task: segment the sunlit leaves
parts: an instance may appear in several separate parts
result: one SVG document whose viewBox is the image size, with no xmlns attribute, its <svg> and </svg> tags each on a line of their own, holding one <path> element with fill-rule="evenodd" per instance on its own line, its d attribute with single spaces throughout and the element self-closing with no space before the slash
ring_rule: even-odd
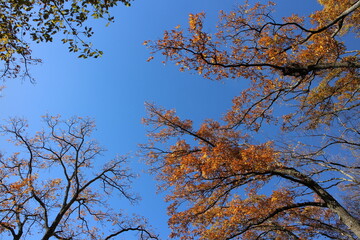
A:
<svg viewBox="0 0 360 240">
<path fill-rule="evenodd" d="M 282 239 L 287 239 L 295 237 L 307 239 L 318 236 L 331 236 L 341 239 L 346 239 L 353 236 L 337 219 L 327 200 L 335 201 L 321 186 L 308 176 L 289 166 L 293 165 L 291 157 L 287 158 L 286 154 L 276 151 L 272 142 L 267 142 L 263 144 L 249 144 L 250 137 L 217 122 L 209 120 L 202 124 L 197 131 L 193 129 L 187 120 L 182 120 L 175 116 L 175 112 L 157 108 L 153 105 L 148 105 L 149 118 L 145 119 L 145 124 L 152 126 L 157 130 L 149 133 L 151 142 L 143 147 L 147 159 L 157 172 L 157 176 L 161 183 L 160 187 L 171 192 L 165 199 L 170 202 L 168 210 L 171 217 L 169 221 L 173 238 L 192 239 L 253 239 L 260 236 L 275 237 Z M 278 187 L 271 193 L 264 194 L 260 193 L 275 184 L 271 181 L 282 181 L 287 187 Z M 305 188 L 319 194 L 312 197 L 306 197 Z M 163 150 L 158 147 L 158 143 L 171 145 Z"/>
<path fill-rule="evenodd" d="M 129 190 L 131 180 L 134 176 L 126 166 L 126 159 L 120 156 L 110 161 L 99 161 L 103 150 L 95 140 L 89 139 L 95 127 L 93 120 L 86 118 L 75 117 L 68 120 L 63 120 L 58 116 L 44 116 L 46 129 L 36 132 L 31 138 L 27 132 L 28 126 L 25 120 L 16 118 L 10 119 L 9 124 L 1 127 L 2 133 L 7 134 L 12 142 L 21 150 L 8 157 L 0 156 L 0 189 L 2 193 L 0 197 L 0 234 L 10 236 L 14 239 L 24 239 L 35 233 L 39 239 L 110 239 L 127 231 L 134 231 L 139 233 L 139 239 L 157 239 L 157 237 L 147 230 L 146 221 L 139 217 L 131 218 L 112 210 L 108 202 L 110 196 L 120 196 L 133 203 L 138 199 Z"/>
<path fill-rule="evenodd" d="M 349 1 L 336 2 L 339 7 L 335 11 L 331 11 L 332 1 L 323 1 L 324 9 L 317 12 L 306 18 L 294 14 L 279 21 L 272 14 L 274 3 L 267 4 L 241 5 L 235 11 L 228 13 L 222 12 L 216 33 L 208 33 L 203 30 L 204 13 L 189 15 L 189 26 L 187 31 L 177 27 L 170 31 L 165 32 L 163 38 L 155 42 L 145 42 L 153 49 L 153 53 L 160 51 L 169 60 L 180 66 L 180 70 L 192 70 L 207 78 L 220 80 L 230 78 L 246 78 L 251 80 L 251 87 L 246 92 L 249 97 L 241 96 L 240 105 L 233 106 L 241 111 L 246 106 L 250 110 L 243 115 L 244 120 L 233 124 L 246 124 L 255 129 L 261 125 L 262 119 L 270 120 L 271 108 L 274 102 L 280 102 L 294 101 L 300 111 L 288 118 L 288 122 L 293 119 L 292 125 L 297 126 L 306 123 L 310 129 L 314 127 L 314 123 L 299 117 L 302 115 L 317 116 L 318 122 L 327 124 L 334 119 L 333 112 L 341 112 L 345 105 L 351 108 L 358 103 L 346 101 L 342 94 L 353 95 L 353 99 L 359 98 L 358 93 L 354 88 L 351 92 L 337 89 L 335 94 L 323 96 L 330 101 L 324 101 L 320 98 L 312 98 L 318 91 L 318 78 L 332 78 L 328 85 L 339 85 L 345 82 L 359 88 L 358 78 L 359 60 L 358 51 L 347 51 L 346 46 L 336 34 L 337 29 L 354 29 L 358 20 L 358 9 L 353 7 L 359 5 L 359 2 Z M 324 111 L 320 104 L 327 102 L 335 102 L 336 104 Z M 253 120 L 245 121 L 246 117 Z M 336 16 L 342 16 L 340 21 Z M 336 76 L 333 72 L 340 72 Z M 244 115 L 253 115 L 248 117 Z"/>
<path fill-rule="evenodd" d="M 360 1 L 345 0 L 341 1 L 319 1 L 323 8 L 306 17 L 293 14 L 279 19 L 274 13 L 275 3 L 246 3 L 229 13 L 221 12 L 216 32 L 212 33 L 204 31 L 205 13 L 189 14 L 189 28 L 176 27 L 164 33 L 163 38 L 157 41 L 147 41 L 143 43 L 153 49 L 150 61 L 159 52 L 180 67 L 180 71 L 188 70 L 196 72 L 205 78 L 217 80 L 239 79 L 249 87 L 234 98 L 232 107 L 220 121 L 206 120 L 195 129 L 191 120 L 181 120 L 173 111 L 147 104 L 149 115 L 143 122 L 151 127 L 149 145 L 142 145 L 147 160 L 152 166 L 160 182 L 160 187 L 169 191 L 166 200 L 170 202 L 169 212 L 173 238 L 190 239 L 353 239 L 360 236 L 360 223 L 353 205 L 348 203 L 349 210 L 343 207 L 340 199 L 335 198 L 330 190 L 340 186 L 350 186 L 354 192 L 343 192 L 350 199 L 357 199 L 356 187 L 359 183 L 359 86 L 359 50 L 348 49 L 355 35 L 345 35 L 352 31 L 358 33 Z M 263 132 L 271 132 L 264 138 Z"/>
<path fill-rule="evenodd" d="M 80 58 L 94 57 L 96 58 L 102 55 L 102 52 L 92 47 L 93 46 L 84 39 L 91 37 L 94 33 L 91 27 L 86 26 L 89 18 L 100 18 L 104 19 L 109 23 L 114 21 L 114 17 L 110 15 L 109 9 L 116 6 L 119 2 L 129 6 L 131 0 L 112 0 L 108 1 L 78 0 L 70 1 L 66 0 L 58 1 L 44 1 L 36 0 L 26 1 L 10 0 L 0 2 L 0 17 L 2 20 L 0 24 L 0 61 L 4 64 L 1 75 L 2 78 L 22 76 L 30 76 L 27 68 L 29 64 L 39 63 L 40 59 L 34 59 L 31 53 L 29 42 L 32 41 L 37 43 L 44 42 L 52 42 L 59 34 L 62 42 L 68 44 L 69 52 L 76 52 Z"/>
</svg>

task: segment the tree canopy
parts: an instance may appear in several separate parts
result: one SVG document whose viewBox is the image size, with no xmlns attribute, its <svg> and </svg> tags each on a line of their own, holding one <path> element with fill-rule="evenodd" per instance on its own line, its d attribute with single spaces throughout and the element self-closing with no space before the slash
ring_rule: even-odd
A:
<svg viewBox="0 0 360 240">
<path fill-rule="evenodd" d="M 2 133 L 10 136 L 10 140 L 19 148 L 19 152 L 15 152 L 9 156 L 0 155 L 0 189 L 2 193 L 0 197 L 0 235 L 9 236 L 14 240 L 27 239 L 34 235 L 38 239 L 81 239 L 106 240 L 113 239 L 127 232 L 132 232 L 141 239 L 159 239 L 148 228 L 145 220 L 141 217 L 129 217 L 118 210 L 113 210 L 108 202 L 112 196 L 121 197 L 133 203 L 138 199 L 129 189 L 131 181 L 135 175 L 127 168 L 125 157 L 118 157 L 109 161 L 101 159 L 103 150 L 96 141 L 90 138 L 95 126 L 93 121 L 89 119 L 76 117 L 68 120 L 63 120 L 58 116 L 44 116 L 46 130 L 41 130 L 31 137 L 27 132 L 27 121 L 17 118 L 11 119 L 8 124 L 2 127 Z"/>
<path fill-rule="evenodd" d="M 70 52 L 79 52 L 79 57 L 84 58 L 101 56 L 102 52 L 92 47 L 91 43 L 85 41 L 84 38 L 90 38 L 93 34 L 92 27 L 86 26 L 87 20 L 91 17 L 95 19 L 103 18 L 109 22 L 113 21 L 114 17 L 110 15 L 109 10 L 121 2 L 129 7 L 131 0 L 107 0 L 105 1 L 97 0 L 8 0 L 0 2 L 0 60 L 3 65 L 0 75 L 2 79 L 9 77 L 25 76 L 29 76 L 28 68 L 28 64 L 40 62 L 42 60 L 32 57 L 30 43 L 34 42 L 38 43 L 43 42 L 52 42 L 55 35 L 60 33 L 62 36 L 61 42 L 68 44 Z"/>
<path fill-rule="evenodd" d="M 163 188 L 168 190 L 170 225 L 173 238 L 196 239 L 315 239 L 320 237 L 330 239 L 355 239 L 360 236 L 360 220 L 358 212 L 359 190 L 359 99 L 360 75 L 359 49 L 352 49 L 350 42 L 358 41 L 360 21 L 360 1 L 348 0 L 341 1 L 318 0 L 322 8 L 307 16 L 291 15 L 278 19 L 272 14 L 277 5 L 272 2 L 239 5 L 234 11 L 227 13 L 222 11 L 216 32 L 211 33 L 204 31 L 205 13 L 189 14 L 189 28 L 184 29 L 180 26 L 165 32 L 161 40 L 144 42 L 152 49 L 153 54 L 160 52 L 169 60 L 180 66 L 181 71 L 193 71 L 208 79 L 226 81 L 230 79 L 240 79 L 250 86 L 233 99 L 233 105 L 221 120 L 207 120 L 196 128 L 191 120 L 181 120 L 174 110 L 168 110 L 152 104 L 147 105 L 149 115 L 143 122 L 151 127 L 149 144 L 142 146 L 147 160 L 154 168 Z M 263 139 L 260 135 L 268 129 L 272 128 L 272 139 Z"/>
</svg>

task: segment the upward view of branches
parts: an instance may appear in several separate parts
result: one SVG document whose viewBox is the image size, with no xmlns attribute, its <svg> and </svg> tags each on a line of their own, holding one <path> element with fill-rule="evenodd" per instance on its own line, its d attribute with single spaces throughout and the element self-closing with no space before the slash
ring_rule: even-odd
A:
<svg viewBox="0 0 360 240">
<path fill-rule="evenodd" d="M 62 35 L 61 42 L 68 44 L 69 52 L 77 52 L 81 58 L 94 57 L 96 58 L 102 55 L 101 51 L 93 48 L 90 43 L 86 42 L 83 38 L 90 38 L 93 34 L 92 27 L 86 26 L 87 21 L 90 17 L 97 19 L 104 19 L 110 23 L 115 19 L 110 15 L 109 9 L 120 3 L 130 6 L 130 0 L 112 0 L 108 1 L 90 0 L 76 0 L 72 1 L 66 0 L 55 1 L 51 0 L 31 0 L 27 1 L 19 0 L 8 0 L 0 2 L 0 15 L 1 19 L 0 26 L 0 60 L 3 65 L 0 75 L 1 79 L 21 77 L 26 77 L 32 79 L 28 68 L 30 64 L 35 64 L 41 62 L 41 59 L 37 59 L 32 56 L 32 51 L 30 46 L 30 42 L 52 42 L 55 36 Z"/>
<path fill-rule="evenodd" d="M 360 220 L 357 213 L 359 176 L 359 63 L 359 50 L 348 50 L 346 42 L 340 41 L 339 36 L 359 33 L 360 1 L 330 1 L 319 1 L 323 8 L 308 16 L 291 15 L 278 22 L 272 15 L 275 3 L 264 4 L 240 5 L 234 12 L 222 13 L 216 32 L 211 34 L 203 30 L 205 14 L 190 14 L 188 29 L 177 28 L 166 32 L 161 40 L 144 42 L 156 53 L 160 52 L 170 61 L 180 66 L 180 70 L 196 71 L 205 78 L 216 80 L 244 78 L 249 80 L 251 86 L 233 99 L 233 105 L 221 121 L 207 120 L 198 129 L 194 128 L 191 120 L 181 120 L 173 110 L 167 110 L 151 104 L 147 106 L 149 115 L 143 122 L 155 130 L 149 133 L 150 141 L 143 149 L 150 165 L 154 166 L 163 188 L 169 191 L 168 198 L 172 237 L 184 239 L 311 239 L 315 238 L 342 239 L 357 239 L 360 235 Z M 257 143 L 256 137 L 267 126 L 278 129 L 282 136 L 281 142 L 275 135 L 271 141 Z M 339 187 L 344 190 L 343 194 L 348 201 L 336 198 L 331 194 Z M 170 148 L 161 148 L 163 142 L 169 142 Z M 274 186 L 274 180 L 282 183 Z"/>
<path fill-rule="evenodd" d="M 32 137 L 28 137 L 26 120 L 19 119 L 11 119 L 8 125 L 2 127 L 2 132 L 10 136 L 11 141 L 22 149 L 8 157 L 0 156 L 0 187 L 2 194 L 0 198 L 1 217 L 0 222 L 0 234 L 10 236 L 14 239 L 26 239 L 35 234 L 38 239 L 112 239 L 122 233 L 131 231 L 137 232 L 141 239 L 158 239 L 146 227 L 146 221 L 141 218 L 129 218 L 113 211 L 107 201 L 112 194 L 117 193 L 117 197 L 123 197 L 132 202 L 136 201 L 136 197 L 128 191 L 131 180 L 134 176 L 126 166 L 126 159 L 121 157 L 106 162 L 101 169 L 93 169 L 99 159 L 103 150 L 90 136 L 94 128 L 94 122 L 88 119 L 76 118 L 65 121 L 57 117 L 45 116 L 44 121 L 48 130 L 41 131 Z M 100 229 L 106 227 L 107 233 Z"/>
<path fill-rule="evenodd" d="M 360 37 L 360 0 L 318 0 L 319 9 L 308 15 L 289 14 L 280 18 L 275 14 L 276 2 L 241 2 L 232 12 L 221 11 L 215 32 L 205 30 L 206 12 L 189 15 L 188 28 L 179 26 L 164 32 L 162 39 L 144 42 L 152 52 L 149 61 L 161 55 L 184 71 L 194 72 L 206 79 L 225 82 L 236 79 L 245 86 L 233 100 L 231 109 L 224 110 L 223 118 L 206 120 L 199 124 L 177 115 L 176 110 L 146 103 L 147 115 L 142 122 L 149 128 L 148 143 L 141 145 L 142 154 L 157 178 L 160 189 L 165 192 L 168 206 L 170 238 L 214 240 L 241 239 L 257 240 L 276 239 L 354 239 L 360 239 L 360 163 L 359 158 L 360 50 L 350 46 Z M 113 207 L 110 200 L 122 197 L 130 203 L 137 203 L 138 197 L 130 191 L 131 181 L 135 176 L 127 166 L 127 159 L 121 156 L 107 161 L 102 154 L 104 150 L 91 138 L 95 125 L 91 119 L 76 117 L 65 120 L 56 115 L 43 117 L 45 128 L 30 136 L 26 119 L 13 118 L 1 125 L 1 133 L 13 143 L 16 151 L 9 155 L 3 149 L 0 159 L 0 237 L 17 240 L 24 239 L 118 239 L 129 234 L 140 239 L 160 239 L 143 216 L 128 216 Z M 0 78 L 32 78 L 28 66 L 42 61 L 33 57 L 31 43 L 51 42 L 59 36 L 70 52 L 76 52 L 79 58 L 98 57 L 103 54 L 87 41 L 94 33 L 87 19 L 105 19 L 108 24 L 115 21 L 109 10 L 118 4 L 130 6 L 130 0 L 7 0 L 0 2 Z M 207 92 L 200 89 L 200 94 L 209 97 Z M 264 132 L 271 137 L 263 137 Z"/>
</svg>

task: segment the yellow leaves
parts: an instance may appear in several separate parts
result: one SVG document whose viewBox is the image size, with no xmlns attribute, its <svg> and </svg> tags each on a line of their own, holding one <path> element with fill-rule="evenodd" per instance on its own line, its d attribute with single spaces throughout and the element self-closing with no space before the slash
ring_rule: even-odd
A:
<svg viewBox="0 0 360 240">
<path fill-rule="evenodd" d="M 60 178 L 53 178 L 55 179 L 51 179 L 47 184 L 47 187 L 51 189 L 55 187 L 58 187 L 61 183 L 63 180 Z"/>
<path fill-rule="evenodd" d="M 200 158 L 205 160 L 209 158 L 207 157 L 209 157 L 207 153 L 205 151 L 205 154 L 204 152 Z"/>
<path fill-rule="evenodd" d="M 76 237 L 82 239 L 105 239 L 104 235 L 113 230 L 111 226 L 112 220 L 118 220 L 117 228 L 124 226 L 144 226 L 140 220 L 135 218 L 129 219 L 113 213 L 108 204 L 108 200 L 114 190 L 118 190 L 119 194 L 131 201 L 135 201 L 137 197 L 128 192 L 128 183 L 133 176 L 124 165 L 126 158 L 118 157 L 112 161 L 104 163 L 103 169 L 98 163 L 95 169 L 93 162 L 103 150 L 89 136 L 94 127 L 93 121 L 86 118 L 72 118 L 68 120 L 62 120 L 57 117 L 45 116 L 44 120 L 49 129 L 37 132 L 33 138 L 24 132 L 26 120 L 11 119 L 9 128 L 3 127 L 2 131 L 21 140 L 20 145 L 25 146 L 20 153 L 15 153 L 9 157 L 1 156 L 0 167 L 0 188 L 2 192 L 0 199 L 2 218 L 0 225 L 0 232 L 4 232 L 18 234 L 19 238 L 23 238 L 22 230 L 28 234 L 35 232 L 38 236 L 44 236 L 48 231 L 42 227 L 51 225 L 61 239 Z M 93 224 L 92 215 L 102 222 L 95 224 L 103 227 L 104 232 L 91 230 Z M 28 224 L 29 218 L 34 224 Z M 10 228 L 4 230 L 4 225 Z M 14 227 L 9 225 L 14 223 Z"/>
<path fill-rule="evenodd" d="M 246 148 L 239 150 L 239 157 L 230 165 L 234 172 L 238 172 L 244 174 L 249 172 L 260 173 L 265 173 L 274 169 L 281 166 L 280 162 L 277 159 L 277 155 L 274 150 L 271 142 L 267 142 L 267 143 L 259 145 L 248 145 Z"/>
<path fill-rule="evenodd" d="M 257 226 L 257 230 L 245 230 L 242 237 L 252 239 L 260 233 L 255 231 L 267 231 L 271 223 L 278 224 L 295 231 L 296 225 L 292 226 L 291 222 L 298 222 L 301 217 L 301 209 L 286 207 L 295 203 L 294 192 L 284 189 L 277 189 L 270 193 L 261 195 L 258 193 L 271 178 L 276 170 L 284 167 L 271 142 L 255 145 L 249 144 L 239 145 L 244 136 L 238 132 L 223 126 L 218 122 L 209 120 L 202 124 L 198 131 L 188 133 L 196 139 L 188 141 L 184 139 L 177 140 L 164 155 L 163 159 L 158 159 L 162 165 L 159 175 L 165 186 L 172 193 L 166 197 L 173 204 L 168 208 L 171 218 L 169 222 L 173 230 L 172 236 L 186 239 L 191 236 L 195 236 L 200 239 L 215 240 L 231 235 L 254 224 Z M 165 126 L 175 129 L 182 126 L 183 122 L 176 116 L 174 111 L 166 111 L 152 106 L 149 114 L 154 118 L 145 120 L 149 123 L 153 121 L 156 126 Z M 162 138 L 174 137 L 173 132 L 173 131 L 162 132 Z M 270 88 L 279 83 L 264 80 L 263 84 Z M 247 193 L 247 198 L 241 199 L 238 194 Z M 182 203 L 188 203 L 184 209 Z M 283 239 L 287 239 L 286 233 Z"/>
<path fill-rule="evenodd" d="M 15 182 L 9 185 L 10 191 L 13 192 L 18 192 L 27 191 L 25 190 L 27 189 L 23 190 L 24 186 L 26 189 L 27 185 L 27 182 L 25 181 L 18 181 L 16 182 Z"/>
<path fill-rule="evenodd" d="M 198 31 L 202 29 L 202 20 L 205 16 L 205 13 L 199 13 L 197 14 L 189 14 L 189 29 L 190 31 L 194 31 L 198 30 Z"/>
<path fill-rule="evenodd" d="M 189 27 L 191 30 L 195 30 L 196 28 L 197 20 L 196 22 L 197 18 L 192 14 L 189 14 Z"/>
<path fill-rule="evenodd" d="M 256 231 L 267 228 L 271 222 L 274 223 L 285 221 L 281 218 L 284 214 L 278 214 L 269 221 L 265 221 L 268 216 L 275 210 L 293 202 L 292 192 L 280 190 L 272 192 L 271 196 L 259 195 L 254 195 L 246 199 L 242 199 L 236 194 L 224 205 L 217 203 L 210 208 L 205 208 L 205 206 L 211 205 L 217 196 L 210 197 L 206 199 L 201 198 L 193 205 L 185 211 L 172 211 L 171 216 L 170 223 L 176 231 L 175 233 L 185 237 L 185 239 L 193 234 L 197 236 L 201 239 L 214 240 L 223 239 L 236 233 L 248 228 L 248 230 L 244 230 L 245 235 L 241 235 L 243 239 L 254 239 Z M 255 232 L 252 232 L 252 226 L 256 226 Z"/>
<path fill-rule="evenodd" d="M 271 142 L 251 144 L 251 135 L 255 135 L 267 123 L 286 134 L 291 130 L 307 130 L 333 124 L 335 116 L 341 122 L 336 126 L 343 127 L 342 117 L 346 122 L 354 111 L 340 117 L 342 111 L 358 108 L 360 80 L 358 73 L 358 51 L 346 52 L 346 43 L 340 42 L 335 34 L 338 28 L 345 33 L 348 28 L 358 28 L 359 16 L 358 9 L 341 21 L 322 29 L 355 2 L 353 1 L 321 0 L 325 8 L 309 16 L 290 15 L 277 23 L 271 15 L 272 3 L 266 5 L 256 4 L 252 7 L 248 4 L 244 4 L 234 11 L 227 14 L 223 12 L 215 34 L 210 34 L 203 31 L 203 22 L 204 14 L 190 14 L 188 32 L 182 32 L 179 28 L 165 33 L 163 39 L 152 46 L 155 51 L 162 51 L 166 58 L 174 62 L 182 70 L 192 70 L 207 78 L 220 80 L 227 78 L 246 78 L 250 80 L 250 86 L 233 99 L 233 106 L 224 118 L 225 123 L 211 120 L 204 121 L 197 131 L 193 130 L 192 122 L 182 120 L 171 110 L 159 109 L 153 106 L 149 109 L 150 115 L 145 123 L 154 127 L 155 131 L 150 133 L 152 140 L 148 157 L 158 164 L 160 171 L 159 175 L 165 186 L 171 191 L 167 200 L 172 202 L 169 212 L 171 216 L 170 223 L 176 237 L 207 239 L 221 239 L 228 234 L 234 236 L 239 229 L 249 227 L 239 238 L 246 239 L 255 239 L 261 237 L 280 239 L 289 239 L 287 232 L 300 232 L 299 238 L 308 239 L 307 231 L 315 230 L 307 216 L 322 220 L 326 214 L 318 208 L 318 201 L 314 201 L 313 206 L 301 206 L 308 199 L 299 193 L 279 188 L 271 193 L 266 186 L 279 187 L 270 180 L 278 177 L 300 183 L 296 176 L 283 176 L 293 169 L 304 166 L 303 153 L 300 160 L 293 156 L 293 149 L 284 151 L 280 154 Z M 166 150 L 159 150 L 156 142 L 166 143 Z M 304 231 L 296 224 L 305 221 Z M 292 139 L 296 134 L 288 133 Z M 283 229 L 273 229 L 274 225 Z M 317 173 L 322 174 L 321 170 L 316 169 Z M 237 196 L 246 196 L 245 200 Z M 239 128 L 249 134 L 242 133 Z"/>
<path fill-rule="evenodd" d="M 272 45 L 272 43 L 274 39 L 267 35 L 262 37 L 258 40 L 258 43 L 262 46 L 266 47 Z"/>
<path fill-rule="evenodd" d="M 356 3 L 356 1 L 348 0 L 341 1 L 331 0 L 322 0 L 318 2 L 324 6 L 322 10 L 316 12 L 310 16 L 315 24 L 316 22 L 320 28 L 321 27 L 331 23 L 354 6 Z M 358 10 L 354 10 L 356 11 L 349 12 L 345 15 L 346 17 L 342 20 L 333 26 L 332 33 L 338 33 L 342 35 L 347 33 L 350 29 L 359 35 L 360 13 Z"/>
<path fill-rule="evenodd" d="M 151 56 L 145 61 L 149 62 L 154 59 L 154 58 L 155 57 Z"/>
</svg>

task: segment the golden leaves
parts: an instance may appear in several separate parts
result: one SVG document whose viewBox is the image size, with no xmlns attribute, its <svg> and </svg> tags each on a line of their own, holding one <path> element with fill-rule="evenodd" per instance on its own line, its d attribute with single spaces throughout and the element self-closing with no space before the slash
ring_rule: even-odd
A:
<svg viewBox="0 0 360 240">
<path fill-rule="evenodd" d="M 198 13 L 196 14 L 189 14 L 189 30 L 192 31 L 201 31 L 202 29 L 202 20 L 205 16 L 205 13 Z M 178 28 L 177 26 L 176 28 Z"/>
<path fill-rule="evenodd" d="M 278 213 L 276 218 L 271 218 L 271 221 L 267 221 L 268 217 L 273 214 L 276 210 L 293 203 L 292 192 L 280 190 L 274 192 L 268 197 L 264 195 L 253 195 L 243 200 L 238 196 L 233 196 L 233 198 L 223 205 L 218 204 L 207 209 L 203 207 L 211 203 L 211 198 L 206 201 L 200 200 L 190 208 L 184 211 L 172 212 L 170 223 L 174 230 L 173 236 L 181 236 L 185 239 L 192 239 L 193 236 L 202 239 L 224 239 L 231 236 L 235 236 L 243 231 L 242 239 L 252 239 L 257 236 L 257 232 L 264 231 L 271 231 L 271 223 L 275 225 L 277 223 L 288 222 L 291 218 L 296 217 L 290 212 Z M 288 229 L 295 228 L 289 224 Z M 190 221 L 184 221 L 185 218 Z"/>
<path fill-rule="evenodd" d="M 342 1 L 330 0 L 319 0 L 319 3 L 323 6 L 322 10 L 318 11 L 311 15 L 312 21 L 318 23 L 319 27 L 325 26 L 335 20 L 341 15 L 343 14 L 353 6 L 358 3 L 357 1 L 347 0 Z M 344 18 L 337 23 L 339 24 L 334 25 L 331 30 L 336 33 L 336 32 L 340 32 L 340 34 L 344 35 L 349 31 L 353 31 L 359 35 L 360 13 L 357 9 L 349 15 L 348 13 L 344 15 Z"/>
<path fill-rule="evenodd" d="M 308 16 L 289 15 L 278 22 L 272 15 L 274 3 L 262 4 L 256 3 L 252 6 L 247 3 L 228 13 L 222 12 L 216 33 L 208 33 L 203 30 L 204 14 L 190 14 L 188 31 L 177 29 L 164 32 L 164 38 L 149 45 L 155 52 L 159 51 L 183 70 L 195 71 L 205 78 L 220 80 L 228 78 L 243 78 L 251 80 L 249 86 L 233 99 L 233 106 L 221 121 L 205 120 L 196 131 L 189 120 L 180 120 L 173 110 L 169 111 L 151 106 L 145 123 L 154 127 L 156 132 L 150 132 L 151 143 L 146 147 L 148 161 L 155 166 L 163 187 L 172 192 L 166 197 L 171 203 L 169 210 L 172 236 L 184 239 L 256 239 L 260 238 L 283 239 L 297 238 L 310 239 L 328 232 L 327 224 L 337 228 L 328 236 L 341 239 L 347 231 L 342 228 L 317 197 L 311 202 L 306 191 L 320 193 L 304 181 L 312 181 L 313 186 L 318 184 L 309 177 L 320 176 L 325 172 L 338 170 L 336 163 L 330 163 L 323 151 L 331 147 L 330 156 L 336 143 L 353 145 L 353 139 L 358 132 L 352 128 L 358 124 L 359 91 L 359 51 L 346 51 L 347 45 L 338 37 L 338 33 L 345 34 L 350 29 L 358 31 L 360 1 L 347 0 L 343 1 L 322 0 L 324 8 Z M 326 144 L 311 142 L 308 151 L 315 151 L 309 156 L 288 145 L 287 141 L 292 142 L 295 135 L 292 131 L 307 139 L 316 131 L 327 140 Z M 270 141 L 254 144 L 250 140 L 260 132 L 264 124 L 275 128 L 270 134 L 277 134 L 276 130 L 285 135 L 284 146 L 276 146 Z M 320 185 L 334 182 L 339 183 L 338 179 L 325 176 Z M 284 188 L 279 188 L 273 179 L 288 183 Z M 339 138 L 331 136 L 338 131 L 337 126 L 343 130 Z M 166 151 L 157 146 L 158 142 L 166 145 Z M 269 186 L 276 188 L 271 194 L 268 190 Z M 335 174 L 343 174 L 343 169 Z"/>
<path fill-rule="evenodd" d="M 118 157 L 101 165 L 99 169 L 94 167 L 94 162 L 103 150 L 94 140 L 89 139 L 95 126 L 93 120 L 86 118 L 74 117 L 64 121 L 58 116 L 53 117 L 47 115 L 43 117 L 48 129 L 36 132 L 31 138 L 26 132 L 27 124 L 25 120 L 15 118 L 10 120 L 8 126 L 2 126 L 2 132 L 13 137 L 16 143 L 22 147 L 24 151 L 15 153 L 9 157 L 0 156 L 0 189 L 2 193 L 0 197 L 0 203 L 2 218 L 0 225 L 0 231 L 6 231 L 8 235 L 23 237 L 24 231 L 28 234 L 35 233 L 42 238 L 54 237 L 68 239 L 75 237 L 83 239 L 103 239 L 112 234 L 121 230 L 123 226 L 132 224 L 138 226 L 144 223 L 139 220 L 138 222 L 123 218 L 115 221 L 120 215 L 113 214 L 107 202 L 112 193 L 116 191 L 132 203 L 138 199 L 127 190 L 133 175 L 125 166 L 125 158 Z M 91 229 L 93 222 L 92 218 L 97 219 L 103 225 L 109 223 L 103 231 L 95 233 Z M 144 234 L 152 235 L 142 227 L 133 231 L 144 231 Z M 116 226 L 108 226 L 114 221 Z M 15 223 L 11 225 L 5 223 Z"/>
</svg>

